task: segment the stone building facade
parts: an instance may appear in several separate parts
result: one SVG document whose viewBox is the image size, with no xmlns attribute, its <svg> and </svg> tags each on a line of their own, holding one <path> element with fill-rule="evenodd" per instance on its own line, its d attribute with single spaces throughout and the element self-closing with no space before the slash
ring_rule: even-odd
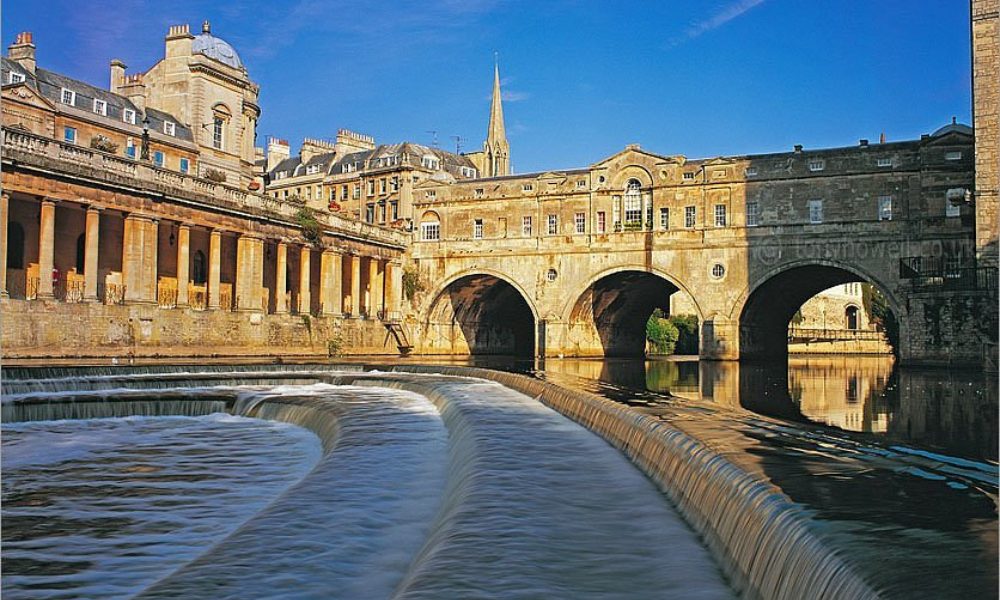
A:
<svg viewBox="0 0 1000 600">
<path fill-rule="evenodd" d="M 1000 187 L 1000 81 L 1000 0 L 972 0 L 972 18 L 971 35 L 973 82 L 973 124 L 976 130 L 976 175 L 975 198 L 977 225 L 977 250 L 983 265 L 997 266 L 998 260 L 998 224 L 1000 217 L 998 191 Z"/>
<path fill-rule="evenodd" d="M 0 199 L 0 295 L 5 319 L 2 336 L 5 357 L 150 355 L 180 353 L 189 356 L 221 354 L 325 354 L 331 351 L 399 352 L 383 325 L 393 320 L 401 305 L 402 256 L 408 243 L 404 234 L 320 211 L 308 223 L 299 218 L 299 205 L 253 191 L 252 140 L 256 91 L 234 53 L 227 53 L 219 40 L 192 38 L 184 26 L 169 29 L 167 59 L 142 77 L 144 94 L 125 95 L 134 79 L 112 70 L 112 92 L 42 69 L 35 64 L 33 36 L 22 32 L 3 61 L 2 195 Z M 198 122 L 224 99 L 232 113 L 220 124 L 222 138 L 203 138 Z M 190 80 L 181 86 L 172 77 L 186 72 L 169 64 L 173 59 L 190 69 Z M 209 168 L 227 174 L 222 178 L 206 178 Z M 152 107 L 173 106 L 174 113 Z M 172 83 L 159 85 L 161 75 Z"/>
</svg>

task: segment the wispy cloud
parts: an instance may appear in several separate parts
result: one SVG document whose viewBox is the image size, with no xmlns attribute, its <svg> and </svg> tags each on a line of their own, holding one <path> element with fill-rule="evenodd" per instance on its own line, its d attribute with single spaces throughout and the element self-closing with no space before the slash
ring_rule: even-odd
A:
<svg viewBox="0 0 1000 600">
<path fill-rule="evenodd" d="M 671 46 L 676 46 L 698 37 L 723 25 L 741 16 L 767 0 L 737 0 L 724 7 L 718 12 L 706 19 L 696 22 L 681 35 L 671 40 Z"/>
<path fill-rule="evenodd" d="M 501 95 L 502 100 L 506 102 L 517 102 L 525 100 L 530 98 L 530 94 L 526 92 L 522 92 L 510 90 L 502 90 Z"/>
</svg>

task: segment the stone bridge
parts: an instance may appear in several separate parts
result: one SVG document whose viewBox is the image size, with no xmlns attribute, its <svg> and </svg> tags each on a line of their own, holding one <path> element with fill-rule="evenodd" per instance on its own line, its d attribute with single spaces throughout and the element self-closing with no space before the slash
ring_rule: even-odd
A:
<svg viewBox="0 0 1000 600">
<path fill-rule="evenodd" d="M 786 356 L 788 322 L 804 301 L 824 289 L 847 282 L 869 282 L 883 294 L 899 324 L 898 355 L 906 363 L 979 365 L 996 329 L 996 271 L 975 266 L 974 209 L 966 200 L 973 187 L 973 139 L 967 127 L 950 126 L 920 140 L 836 149 L 693 161 L 680 156 L 660 156 L 632 147 L 588 168 L 445 184 L 427 181 L 415 187 L 417 239 L 412 250 L 422 291 L 410 299 L 408 320 L 420 352 L 431 354 L 519 354 L 525 356 L 641 356 L 645 348 L 645 322 L 656 307 L 669 312 L 671 294 L 687 294 L 700 323 L 700 356 L 707 359 L 772 359 Z"/>
</svg>

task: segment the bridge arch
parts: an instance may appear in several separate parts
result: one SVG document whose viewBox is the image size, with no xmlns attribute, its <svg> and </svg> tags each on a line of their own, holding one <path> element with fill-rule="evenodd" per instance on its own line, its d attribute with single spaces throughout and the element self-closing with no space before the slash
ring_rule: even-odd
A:
<svg viewBox="0 0 1000 600">
<path fill-rule="evenodd" d="M 674 292 L 683 291 L 692 298 L 700 321 L 704 315 L 697 298 L 677 279 L 661 271 L 644 266 L 623 265 L 604 270 L 590 278 L 578 293 L 571 297 L 563 312 L 568 331 L 568 345 L 577 348 L 580 354 L 611 356 L 644 356 L 646 340 L 646 323 L 654 310 L 658 308 L 669 314 L 670 297 Z"/>
<path fill-rule="evenodd" d="M 469 354 L 474 355 L 511 355 L 523 358 L 534 357 L 537 345 L 536 334 L 538 313 L 522 286 L 504 274 L 487 269 L 470 269 L 451 276 L 436 288 L 425 314 L 423 344 L 425 353 Z"/>
<path fill-rule="evenodd" d="M 802 305 L 816 294 L 837 285 L 856 282 L 872 284 L 885 298 L 888 306 L 895 316 L 900 328 L 905 327 L 904 311 L 889 283 L 860 267 L 826 259 L 810 259 L 783 264 L 761 275 L 746 289 L 735 304 L 730 317 L 738 322 L 740 360 L 783 360 L 787 358 L 787 334 L 789 322 Z M 899 339 L 905 339 L 905 335 L 900 331 Z"/>
</svg>

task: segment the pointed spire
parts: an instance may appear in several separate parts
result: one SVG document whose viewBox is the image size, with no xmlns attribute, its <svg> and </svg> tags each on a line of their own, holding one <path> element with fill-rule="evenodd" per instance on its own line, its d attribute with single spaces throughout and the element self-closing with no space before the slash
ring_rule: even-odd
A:
<svg viewBox="0 0 1000 600">
<path fill-rule="evenodd" d="M 494 81 L 490 115 L 487 137 L 484 143 L 484 154 L 485 162 L 483 172 L 485 176 L 500 176 L 510 174 L 509 163 L 509 145 L 506 138 L 502 104 L 498 59 L 495 52 Z"/>
<path fill-rule="evenodd" d="M 506 141 L 504 120 L 503 116 L 502 99 L 500 83 L 498 62 L 495 57 L 495 74 L 491 106 L 490 119 L 487 140 L 488 143 L 494 142 L 500 140 Z"/>
</svg>

